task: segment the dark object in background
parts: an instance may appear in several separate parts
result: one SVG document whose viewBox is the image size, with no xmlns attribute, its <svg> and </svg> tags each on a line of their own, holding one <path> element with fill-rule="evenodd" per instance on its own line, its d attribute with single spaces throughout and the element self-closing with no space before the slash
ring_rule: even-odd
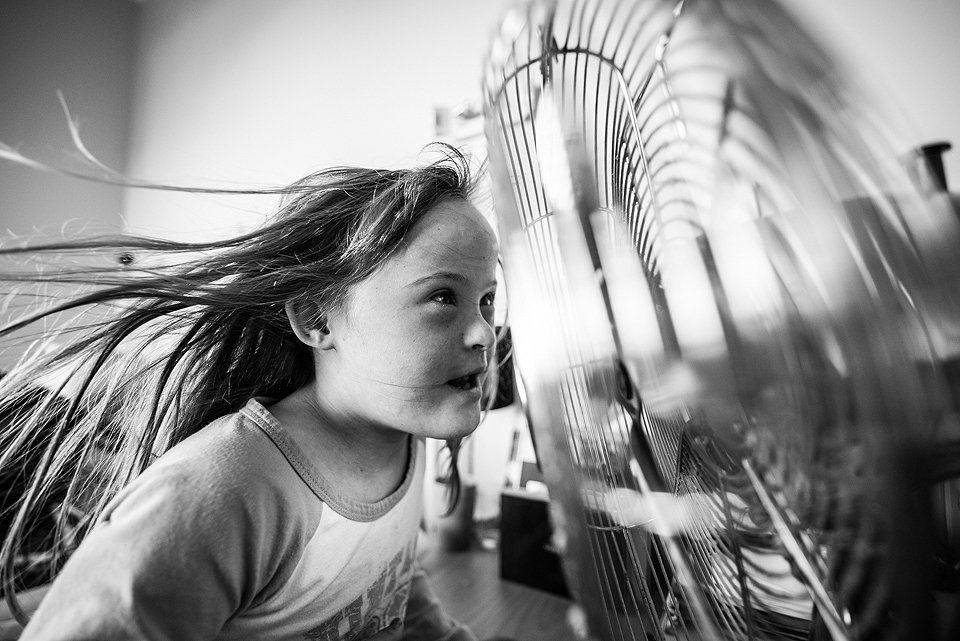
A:
<svg viewBox="0 0 960 641">
<path fill-rule="evenodd" d="M 515 382 L 511 332 L 509 328 L 497 327 L 496 332 L 499 338 L 496 348 L 498 363 L 496 396 L 490 409 L 499 409 L 513 404 L 515 400 Z M 486 398 L 483 405 L 486 406 Z"/>
<path fill-rule="evenodd" d="M 440 517 L 438 522 L 439 542 L 443 549 L 448 552 L 461 552 L 469 549 L 476 536 L 476 530 L 473 518 L 476 502 L 476 495 L 477 489 L 475 485 L 465 484 L 461 489 L 459 500 L 451 513 Z"/>
<path fill-rule="evenodd" d="M 915 148 L 907 163 L 908 172 L 922 191 L 929 191 L 948 192 L 943 157 L 943 153 L 951 149 L 952 145 L 948 142 L 940 141 L 920 146 Z M 929 171 L 923 171 L 916 167 L 916 163 L 921 163 Z"/>
<path fill-rule="evenodd" d="M 521 490 L 506 490 L 501 493 L 500 578 L 546 591 L 567 598 L 571 597 L 561 567 L 560 556 L 552 545 L 552 528 L 549 518 L 549 506 L 547 498 Z"/>
</svg>

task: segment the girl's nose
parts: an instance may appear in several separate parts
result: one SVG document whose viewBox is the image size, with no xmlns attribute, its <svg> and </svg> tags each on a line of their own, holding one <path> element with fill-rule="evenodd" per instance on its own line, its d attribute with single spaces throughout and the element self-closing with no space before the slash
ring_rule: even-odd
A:
<svg viewBox="0 0 960 641">
<path fill-rule="evenodd" d="M 496 342 L 496 335 L 495 328 L 486 319 L 482 314 L 476 313 L 468 328 L 466 338 L 466 343 L 472 349 L 483 351 L 487 351 L 492 350 Z"/>
</svg>

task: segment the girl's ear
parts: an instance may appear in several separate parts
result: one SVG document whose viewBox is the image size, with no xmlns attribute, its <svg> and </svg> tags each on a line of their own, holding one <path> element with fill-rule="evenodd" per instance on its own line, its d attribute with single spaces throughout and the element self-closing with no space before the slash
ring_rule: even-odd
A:
<svg viewBox="0 0 960 641">
<path fill-rule="evenodd" d="M 332 340 L 329 329 L 323 320 L 319 327 L 312 327 L 311 324 L 304 321 L 305 314 L 298 312 L 294 305 L 293 301 L 288 301 L 285 305 L 285 312 L 292 329 L 294 333 L 300 341 L 309 346 L 318 349 L 329 349 L 333 347 Z"/>
</svg>

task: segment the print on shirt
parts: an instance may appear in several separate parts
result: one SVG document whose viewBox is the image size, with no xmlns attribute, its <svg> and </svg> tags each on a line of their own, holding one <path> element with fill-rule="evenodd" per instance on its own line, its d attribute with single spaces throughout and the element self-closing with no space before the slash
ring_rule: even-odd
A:
<svg viewBox="0 0 960 641">
<path fill-rule="evenodd" d="M 364 639 L 384 628 L 396 619 L 402 619 L 405 612 L 414 561 L 416 543 L 415 541 L 396 554 L 374 583 L 359 597 L 325 622 L 302 636 L 307 641 L 354 641 Z"/>
</svg>

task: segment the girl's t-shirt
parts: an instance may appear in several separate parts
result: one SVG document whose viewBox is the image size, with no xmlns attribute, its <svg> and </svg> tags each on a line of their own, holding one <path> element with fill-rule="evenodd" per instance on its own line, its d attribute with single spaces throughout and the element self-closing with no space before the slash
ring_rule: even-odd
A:
<svg viewBox="0 0 960 641">
<path fill-rule="evenodd" d="M 63 569 L 21 639 L 167 639 L 177 641 L 220 639 L 343 641 L 365 638 L 404 619 L 415 565 L 416 541 L 422 509 L 424 446 L 413 436 L 407 472 L 398 490 L 377 503 L 362 503 L 332 494 L 323 475 L 260 402 L 252 399 L 240 412 L 218 420 L 169 450 L 113 500 Z M 446 634 L 460 627 L 446 619 Z"/>
</svg>

